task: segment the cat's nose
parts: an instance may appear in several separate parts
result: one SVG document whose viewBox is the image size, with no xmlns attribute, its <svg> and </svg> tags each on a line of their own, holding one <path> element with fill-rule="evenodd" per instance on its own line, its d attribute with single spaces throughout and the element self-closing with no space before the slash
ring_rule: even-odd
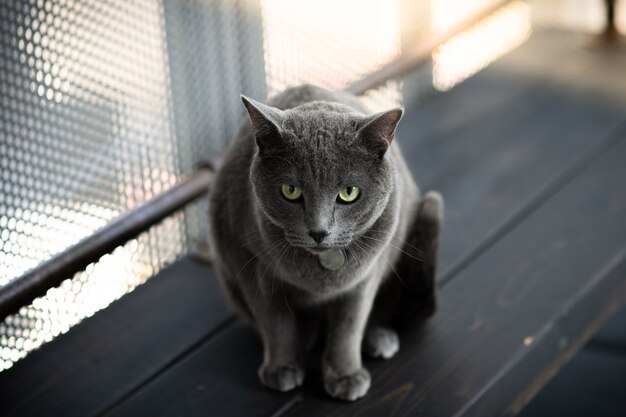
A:
<svg viewBox="0 0 626 417">
<path fill-rule="evenodd" d="M 327 231 L 322 230 L 320 231 L 309 231 L 309 235 L 313 238 L 316 243 L 320 244 L 329 234 Z"/>
</svg>

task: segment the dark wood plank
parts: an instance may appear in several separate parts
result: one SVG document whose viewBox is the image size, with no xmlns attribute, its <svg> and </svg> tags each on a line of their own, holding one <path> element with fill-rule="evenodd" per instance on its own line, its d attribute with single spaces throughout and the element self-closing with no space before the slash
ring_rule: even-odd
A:
<svg viewBox="0 0 626 417">
<path fill-rule="evenodd" d="M 584 349 L 553 379 L 521 413 L 520 417 L 566 416 L 571 417 L 623 417 L 626 409 L 626 398 L 623 391 L 626 386 L 626 354 L 621 354 L 601 352 L 591 349 Z"/>
<path fill-rule="evenodd" d="M 571 32 L 542 30 L 536 32 L 525 45 L 447 93 L 413 104 L 407 102 L 407 114 L 399 128 L 399 142 L 411 160 L 410 167 L 423 190 L 439 189 L 446 200 L 446 223 L 440 259 L 440 278 L 446 280 L 513 223 L 521 210 L 542 194 L 541 184 L 547 184 L 597 140 L 610 130 L 626 112 L 624 98 L 609 97 L 604 90 L 590 91 L 590 86 L 596 86 L 606 67 L 626 64 L 626 57 L 587 48 L 588 38 Z M 612 77 L 613 83 L 620 83 L 621 79 Z"/>
<path fill-rule="evenodd" d="M 1 416 L 72 416 L 83 417 L 100 413 L 172 364 L 191 347 L 199 343 L 227 320 L 230 314 L 224 304 L 215 278 L 210 268 L 188 259 L 183 259 L 162 271 L 136 290 L 45 346 L 0 375 Z"/>
<path fill-rule="evenodd" d="M 229 328 L 216 338 L 205 344 L 187 357 L 183 363 L 167 372 L 132 398 L 115 409 L 107 416 L 171 416 L 200 417 L 209 416 L 232 417 L 268 416 L 283 406 L 291 398 L 291 394 L 283 394 L 264 389 L 258 381 L 257 372 L 262 356 L 261 346 L 259 338 L 251 328 L 240 323 Z"/>
<path fill-rule="evenodd" d="M 402 348 L 397 356 L 386 364 L 372 363 L 373 387 L 368 396 L 357 403 L 341 405 L 324 397 L 315 389 L 306 392 L 304 401 L 297 404 L 287 415 L 375 415 L 476 416 L 512 414 L 518 411 L 561 366 L 626 299 L 626 224 L 623 220 L 626 215 L 626 131 L 622 131 L 624 138 L 537 209 L 498 243 L 469 265 L 451 282 L 441 290 L 441 309 L 428 324 L 404 335 Z"/>
<path fill-rule="evenodd" d="M 590 344 L 598 348 L 614 350 L 620 350 L 626 354 L 626 307 L 623 308 L 607 323 L 595 334 Z"/>
<path fill-rule="evenodd" d="M 445 279 L 475 255 L 474 250 L 482 250 L 483 244 L 508 227 L 525 207 L 541 196 L 545 188 L 571 167 L 624 119 L 626 111 L 609 102 L 541 84 L 535 84 L 524 93 L 514 94 L 509 101 L 501 101 L 500 97 L 485 99 L 477 92 L 465 100 L 457 97 L 463 90 L 454 90 L 438 98 L 443 104 L 430 106 L 429 102 L 417 107 L 409 107 L 399 131 L 399 140 L 410 166 L 423 190 L 436 189 L 443 194 L 446 204 L 446 220 L 440 258 L 440 278 Z M 463 122 L 452 121 L 449 113 L 463 113 L 463 106 L 472 106 L 467 101 L 473 101 L 476 108 L 485 105 L 489 110 L 493 99 L 498 106 Z M 487 90 L 507 90 L 501 73 L 491 87 L 483 80 L 479 83 Z M 520 79 L 510 76 L 508 81 L 514 86 L 520 84 Z"/>
</svg>

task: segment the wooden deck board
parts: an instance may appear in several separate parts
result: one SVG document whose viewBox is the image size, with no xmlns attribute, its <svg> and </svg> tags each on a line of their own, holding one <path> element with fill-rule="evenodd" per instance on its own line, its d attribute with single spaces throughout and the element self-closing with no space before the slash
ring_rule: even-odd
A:
<svg viewBox="0 0 626 417">
<path fill-rule="evenodd" d="M 447 278 L 479 244 L 504 227 L 518 211 L 542 192 L 544 188 L 625 119 L 626 111 L 613 103 L 548 85 L 533 79 L 527 80 L 524 88 L 519 78 L 509 77 L 514 93 L 507 94 L 501 93 L 485 97 L 480 91 L 461 87 L 415 107 L 407 106 L 407 114 L 399 128 L 399 140 L 413 173 L 423 190 L 435 189 L 441 192 L 446 202 L 446 219 L 440 259 L 440 278 Z M 496 65 L 479 76 L 484 77 L 493 75 L 494 82 L 491 86 L 483 78 L 475 81 L 486 90 L 507 90 L 505 74 L 499 73 L 500 67 Z M 486 111 L 480 113 L 470 108 L 484 106 Z M 471 117 L 461 118 L 468 107 Z M 471 93 L 470 98 L 457 96 Z M 472 78 L 466 85 L 475 84 Z"/>
<path fill-rule="evenodd" d="M 591 343 L 608 348 L 621 349 L 626 356 L 626 305 L 606 324 L 596 333 Z"/>
<path fill-rule="evenodd" d="M 271 415 L 283 406 L 293 394 L 277 393 L 264 388 L 258 382 L 257 371 L 262 353 L 260 339 L 250 327 L 239 323 L 230 327 L 217 337 L 204 344 L 187 357 L 182 363 L 163 374 L 160 378 L 114 409 L 107 416 L 168 416 L 203 417 L 207 416 L 234 417 L 265 416 Z"/>
<path fill-rule="evenodd" d="M 607 417 L 624 417 L 624 388 L 626 384 L 626 355 L 617 355 L 612 353 L 602 352 L 591 349 L 585 349 L 568 364 L 524 410 L 519 417 L 534 417 L 557 416 L 580 417 L 598 416 Z"/>
<path fill-rule="evenodd" d="M 135 291 L 72 329 L 68 333 L 46 345 L 7 371 L 0 373 L 0 416 L 32 416 L 51 415 L 84 417 L 100 413 L 155 376 L 226 321 L 229 316 L 210 268 L 187 259 L 183 259 L 162 271 Z"/>
</svg>

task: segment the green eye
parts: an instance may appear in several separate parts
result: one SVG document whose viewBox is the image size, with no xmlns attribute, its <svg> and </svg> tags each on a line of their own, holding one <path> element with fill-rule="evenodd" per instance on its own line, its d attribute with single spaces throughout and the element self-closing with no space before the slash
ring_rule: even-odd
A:
<svg viewBox="0 0 626 417">
<path fill-rule="evenodd" d="M 344 203 L 351 203 L 355 201 L 359 197 L 360 193 L 360 191 L 358 187 L 353 186 L 349 186 L 341 189 L 338 195 L 339 202 L 340 201 Z"/>
<path fill-rule="evenodd" d="M 286 185 L 286 184 L 281 186 L 281 191 L 284 197 L 289 200 L 292 201 L 298 200 L 302 195 L 302 191 L 300 187 L 293 185 Z"/>
</svg>

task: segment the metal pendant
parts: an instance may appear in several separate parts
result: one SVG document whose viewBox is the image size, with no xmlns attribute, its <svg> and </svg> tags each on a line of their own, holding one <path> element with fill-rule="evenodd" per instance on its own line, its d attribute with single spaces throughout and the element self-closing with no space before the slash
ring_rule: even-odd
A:
<svg viewBox="0 0 626 417">
<path fill-rule="evenodd" d="M 319 261 L 322 267 L 328 270 L 335 271 L 340 269 L 344 264 L 346 259 L 344 253 L 340 250 L 329 250 L 319 255 Z"/>
</svg>

